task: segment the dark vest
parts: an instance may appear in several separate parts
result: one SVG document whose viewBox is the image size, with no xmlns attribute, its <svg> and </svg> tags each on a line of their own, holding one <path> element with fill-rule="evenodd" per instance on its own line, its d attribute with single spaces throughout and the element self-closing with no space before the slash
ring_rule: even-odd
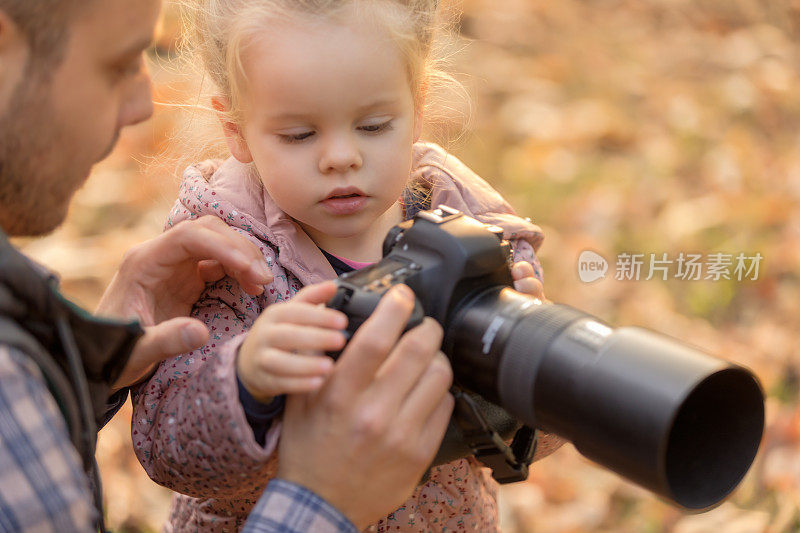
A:
<svg viewBox="0 0 800 533">
<path fill-rule="evenodd" d="M 58 291 L 58 280 L 25 257 L 11 245 L 4 234 L 0 231 L 0 344 L 13 347 L 26 355 L 37 364 L 67 424 L 71 441 L 81 457 L 85 470 L 97 479 L 94 457 L 96 446 L 97 429 L 104 424 L 111 383 L 116 380 L 127 362 L 134 344 L 143 332 L 138 322 L 121 322 L 97 318 L 64 298 Z M 95 481 L 95 491 L 99 491 L 99 482 Z"/>
</svg>

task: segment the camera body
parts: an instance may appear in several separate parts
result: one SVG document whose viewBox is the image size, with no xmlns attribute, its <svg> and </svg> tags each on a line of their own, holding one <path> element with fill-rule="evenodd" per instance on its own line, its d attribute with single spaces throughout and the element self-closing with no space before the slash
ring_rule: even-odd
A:
<svg viewBox="0 0 800 533">
<path fill-rule="evenodd" d="M 416 295 L 415 307 L 406 329 L 416 327 L 426 315 L 435 319 L 444 327 L 445 337 L 442 349 L 449 356 L 456 340 L 447 333 L 454 332 L 450 322 L 478 296 L 488 290 L 499 290 L 513 285 L 510 269 L 513 261 L 511 246 L 503 237 L 503 229 L 496 226 L 489 226 L 446 206 L 441 206 L 435 210 L 419 212 L 414 219 L 399 224 L 390 231 L 383 244 L 383 259 L 374 265 L 342 275 L 338 280 L 338 291 L 327 306 L 343 311 L 349 318 L 347 337 L 351 336 L 372 313 L 382 297 L 392 286 L 403 283 L 410 287 Z M 494 383 L 479 384 L 481 375 L 474 370 L 484 365 L 480 361 L 451 359 L 458 383 L 492 401 L 498 401 L 497 395 L 493 393 Z M 490 329 L 481 341 L 481 353 L 489 355 L 494 338 Z M 468 366 L 471 371 L 460 374 L 456 371 L 458 366 Z M 542 303 L 537 300 L 528 300 L 527 304 Z"/>
</svg>

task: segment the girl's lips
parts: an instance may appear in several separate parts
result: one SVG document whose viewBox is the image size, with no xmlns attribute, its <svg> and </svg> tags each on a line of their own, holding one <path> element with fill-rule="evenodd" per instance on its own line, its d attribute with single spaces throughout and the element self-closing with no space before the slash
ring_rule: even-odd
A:
<svg viewBox="0 0 800 533">
<path fill-rule="evenodd" d="M 357 196 L 337 197 L 330 197 L 325 199 L 321 203 L 325 210 L 334 215 L 348 215 L 356 213 L 363 208 L 367 201 L 367 196 L 358 195 Z"/>
</svg>

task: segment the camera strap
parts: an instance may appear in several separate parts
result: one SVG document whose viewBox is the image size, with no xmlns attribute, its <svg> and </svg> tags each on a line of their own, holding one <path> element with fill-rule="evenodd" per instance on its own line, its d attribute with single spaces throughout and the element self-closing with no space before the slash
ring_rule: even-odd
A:
<svg viewBox="0 0 800 533">
<path fill-rule="evenodd" d="M 504 484 L 525 480 L 528 476 L 528 468 L 533 459 L 538 441 L 538 429 L 523 425 L 516 433 L 509 447 L 502 438 L 489 424 L 478 406 L 467 394 L 457 387 L 453 387 L 451 391 L 455 399 L 454 418 L 462 433 L 463 438 L 472 451 L 475 457 L 492 470 L 492 475 L 497 482 Z"/>
</svg>

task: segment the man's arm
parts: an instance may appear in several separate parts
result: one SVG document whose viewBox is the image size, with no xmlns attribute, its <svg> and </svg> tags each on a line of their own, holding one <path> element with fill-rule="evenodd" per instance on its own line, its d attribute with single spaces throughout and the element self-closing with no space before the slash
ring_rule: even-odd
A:
<svg viewBox="0 0 800 533">
<path fill-rule="evenodd" d="M 47 531 L 93 531 L 96 518 L 96 512 L 87 478 L 80 465 L 80 460 L 70 441 L 65 422 L 36 365 L 18 350 L 0 344 L 0 531 L 42 530 Z"/>
</svg>

